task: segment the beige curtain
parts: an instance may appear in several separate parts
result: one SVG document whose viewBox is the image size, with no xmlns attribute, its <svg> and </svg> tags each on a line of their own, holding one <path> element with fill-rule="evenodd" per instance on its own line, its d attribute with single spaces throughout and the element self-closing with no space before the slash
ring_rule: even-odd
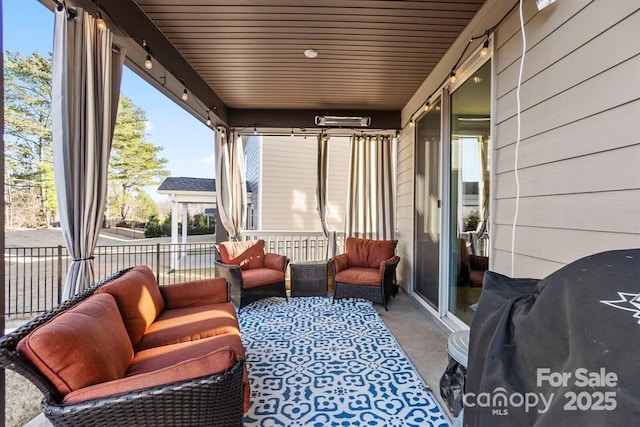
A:
<svg viewBox="0 0 640 427">
<path fill-rule="evenodd" d="M 247 198 L 244 155 L 242 139 L 234 133 L 229 136 L 227 130 L 216 131 L 216 190 L 218 210 L 222 224 L 229 234 L 229 239 L 235 241 L 239 240 L 240 234 L 245 227 L 246 221 Z"/>
<path fill-rule="evenodd" d="M 488 255 L 489 221 L 490 214 L 489 210 L 490 194 L 490 174 L 488 162 L 489 158 L 488 152 L 489 140 L 487 137 L 478 139 L 481 175 L 479 183 L 479 207 L 480 221 L 474 235 L 475 241 L 472 249 L 474 254 L 484 255 Z"/>
<path fill-rule="evenodd" d="M 60 221 L 65 243 L 72 258 L 68 271 L 61 299 L 68 299 L 95 281 L 93 269 L 93 253 L 103 221 L 107 194 L 107 174 L 109 157 L 118 103 L 124 51 L 112 48 L 112 33 L 107 29 L 102 31 L 97 28 L 94 18 L 80 8 L 70 11 L 60 6 L 55 13 L 55 23 L 52 80 L 52 105 L 54 173 Z M 76 15 L 76 19 L 67 19 L 70 12 Z"/>
<path fill-rule="evenodd" d="M 346 232 L 348 236 L 390 240 L 395 239 L 395 215 L 394 155 L 395 145 L 393 136 L 384 135 L 366 136 L 352 136 L 349 185 L 347 205 Z"/>
<path fill-rule="evenodd" d="M 329 229 L 326 220 L 326 212 L 328 185 L 328 174 L 327 170 L 328 166 L 329 135 L 321 132 L 318 136 L 317 171 L 317 206 L 323 233 L 327 240 L 327 249 L 326 254 L 327 258 L 331 258 L 335 256 L 336 248 L 336 232 Z"/>
</svg>

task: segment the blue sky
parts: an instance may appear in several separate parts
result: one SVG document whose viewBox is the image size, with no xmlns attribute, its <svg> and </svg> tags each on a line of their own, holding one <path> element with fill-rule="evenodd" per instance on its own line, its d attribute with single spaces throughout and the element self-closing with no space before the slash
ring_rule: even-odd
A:
<svg viewBox="0 0 640 427">
<path fill-rule="evenodd" d="M 213 146 L 214 148 L 213 131 L 193 117 L 125 67 L 121 88 L 121 93 L 131 99 L 134 103 L 145 111 L 147 119 L 147 141 L 163 147 L 162 156 L 169 160 L 168 168 L 172 176 L 180 176 L 210 178 L 214 178 Z M 53 24 L 53 14 L 36 0 L 2 0 L 3 14 L 3 38 L 4 50 L 15 51 L 27 56 L 36 51 L 45 55 L 52 50 Z M 164 198 L 153 191 L 148 191 L 152 197 L 159 200 Z"/>
</svg>

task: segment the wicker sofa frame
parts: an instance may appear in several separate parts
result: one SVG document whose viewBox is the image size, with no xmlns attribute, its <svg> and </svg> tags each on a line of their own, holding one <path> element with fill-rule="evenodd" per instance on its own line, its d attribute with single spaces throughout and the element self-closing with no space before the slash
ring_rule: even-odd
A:
<svg viewBox="0 0 640 427">
<path fill-rule="evenodd" d="M 137 390 L 130 392 L 73 404 L 61 404 L 63 398 L 50 381 L 16 351 L 18 342 L 40 326 L 85 300 L 103 285 L 119 277 L 130 269 L 124 269 L 99 282 L 49 311 L 42 314 L 8 334 L 0 338 L 0 367 L 13 370 L 28 379 L 43 393 L 42 408 L 45 415 L 55 426 L 192 426 L 196 425 L 217 426 L 243 426 L 243 360 L 239 360 L 234 366 L 224 372 L 169 384 Z"/>
</svg>

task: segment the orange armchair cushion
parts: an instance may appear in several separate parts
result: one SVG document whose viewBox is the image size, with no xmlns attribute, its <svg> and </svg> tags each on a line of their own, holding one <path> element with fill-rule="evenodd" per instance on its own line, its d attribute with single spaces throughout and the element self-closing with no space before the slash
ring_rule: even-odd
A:
<svg viewBox="0 0 640 427">
<path fill-rule="evenodd" d="M 381 277 L 379 269 L 356 267 L 352 267 L 336 274 L 335 281 L 339 283 L 344 283 L 368 286 L 381 286 Z"/>
<path fill-rule="evenodd" d="M 375 240 L 351 237 L 347 237 L 345 244 L 345 251 L 348 257 L 349 267 L 379 268 L 381 263 L 388 260 L 394 256 L 395 248 L 395 242 L 391 240 Z"/>
<path fill-rule="evenodd" d="M 332 258 L 334 265 L 336 274 L 349 268 L 349 260 L 347 254 L 341 254 Z"/>
<path fill-rule="evenodd" d="M 147 266 L 137 266 L 127 272 L 120 277 L 106 284 L 96 291 L 96 294 L 109 293 L 115 298 L 127 331 L 134 347 L 139 342 L 147 329 L 164 309 L 165 304 L 153 273 Z"/>
<path fill-rule="evenodd" d="M 266 268 L 260 268 L 258 269 L 247 270 L 242 272 L 242 286 L 246 289 L 277 283 L 285 281 L 285 275 L 284 271 L 279 271 Z"/>
<path fill-rule="evenodd" d="M 250 241 L 228 242 L 222 242 L 219 247 L 220 256 L 224 264 L 237 265 L 243 270 L 245 270 L 264 267 L 265 248 L 265 244 L 264 240 L 252 240 Z"/>
<path fill-rule="evenodd" d="M 36 330 L 19 342 L 17 349 L 47 377 L 60 393 L 64 394 L 96 384 L 119 379 L 124 376 L 133 358 L 133 349 L 114 298 L 108 294 L 98 294 L 89 298 L 81 304 L 60 315 Z"/>
<path fill-rule="evenodd" d="M 287 257 L 282 255 L 271 253 L 266 253 L 264 260 L 264 267 L 270 269 L 280 271 L 284 271 L 286 267 Z"/>
</svg>

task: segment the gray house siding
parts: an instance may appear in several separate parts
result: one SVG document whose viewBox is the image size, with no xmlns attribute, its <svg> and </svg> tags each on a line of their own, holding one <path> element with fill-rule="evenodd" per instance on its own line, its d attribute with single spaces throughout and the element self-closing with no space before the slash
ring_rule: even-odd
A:
<svg viewBox="0 0 640 427">
<path fill-rule="evenodd" d="M 640 117 L 640 84 L 636 78 L 640 73 L 640 8 L 636 0 L 613 1 L 562 1 L 538 13 L 533 2 L 528 2 L 525 11 L 527 50 L 521 90 L 521 140 L 518 158 L 520 187 L 520 201 L 515 243 L 515 275 L 541 277 L 578 258 L 605 250 L 640 246 L 640 138 L 635 128 Z M 495 190 L 493 270 L 511 274 L 511 237 L 515 200 L 516 92 L 517 78 L 522 47 L 518 15 L 514 13 L 496 32 L 496 87 Z"/>
<path fill-rule="evenodd" d="M 542 277 L 581 257 L 604 250 L 640 246 L 640 139 L 636 126 L 640 118 L 640 79 L 640 4 L 635 0 L 574 0 L 558 1 L 539 13 L 533 0 L 524 3 L 527 49 L 522 88 L 521 142 L 518 157 L 521 193 L 515 243 L 515 276 Z M 494 35 L 494 92 L 492 148 L 493 166 L 492 175 L 491 268 L 506 275 L 511 273 L 511 235 L 515 201 L 514 161 L 517 123 L 516 118 L 516 87 L 522 46 L 517 8 L 497 29 Z M 413 260 L 413 155 L 415 151 L 414 130 L 408 126 L 411 117 L 446 78 L 470 38 L 492 27 L 513 5 L 512 1 L 488 0 L 401 112 L 403 127 L 399 148 L 398 169 L 398 228 L 402 261 L 398 271 L 404 286 L 410 289 Z M 466 52 L 468 57 L 481 40 Z"/>
</svg>

